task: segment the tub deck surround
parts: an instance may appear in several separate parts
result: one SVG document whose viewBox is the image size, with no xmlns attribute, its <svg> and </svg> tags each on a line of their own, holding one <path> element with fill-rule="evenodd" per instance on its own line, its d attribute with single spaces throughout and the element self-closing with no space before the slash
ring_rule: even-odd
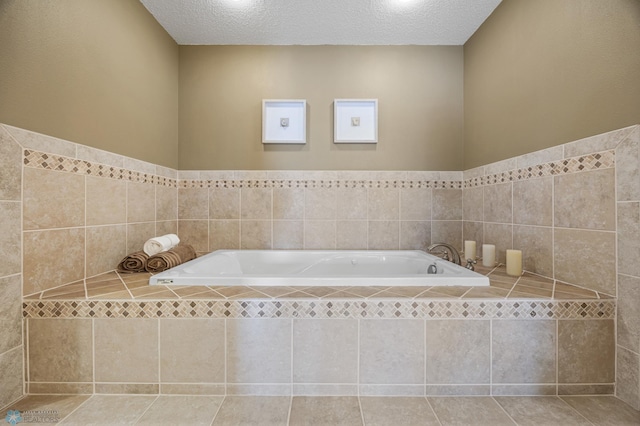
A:
<svg viewBox="0 0 640 426">
<path fill-rule="evenodd" d="M 43 223 L 48 229 L 23 229 L 25 280 L 23 306 L 27 392 L 32 393 L 111 393 L 249 395 L 539 395 L 619 394 L 627 402 L 637 398 L 637 347 L 633 345 L 635 309 L 610 295 L 632 293 L 631 283 L 615 277 L 615 261 L 621 274 L 637 275 L 629 255 L 635 250 L 633 203 L 637 203 L 637 147 L 640 130 L 637 126 L 463 172 L 235 171 L 168 171 L 95 152 L 89 155 L 79 146 L 23 143 L 24 190 L 39 196 L 25 197 L 25 212 L 37 212 L 62 199 L 53 189 L 38 184 L 56 173 L 77 182 L 80 174 L 85 180 L 85 202 L 73 201 L 85 209 L 85 223 Z M 507 276 L 503 267 L 476 270 L 489 276 L 490 287 L 372 286 L 363 287 L 255 286 L 148 286 L 149 274 L 127 275 L 100 272 L 113 268 L 131 246 L 161 231 L 176 233 L 202 254 L 219 249 L 425 249 L 430 242 L 447 241 L 460 248 L 464 239 L 496 244 L 498 262 L 505 248 L 523 248 L 525 268 L 536 273 L 517 278 Z M 59 234 L 76 232 L 88 239 L 70 258 L 84 258 L 87 279 L 81 265 L 58 277 L 55 258 L 37 250 L 43 237 L 51 240 L 47 247 L 61 248 Z M 95 250 L 111 229 L 121 232 L 112 251 Z M 30 264 L 38 266 L 40 276 L 33 276 Z M 93 268 L 98 252 L 101 269 Z M 144 195 L 153 187 L 157 198 Z"/>
<path fill-rule="evenodd" d="M 609 296 L 526 273 L 521 277 L 507 277 L 503 264 L 495 268 L 477 268 L 490 278 L 490 287 L 408 287 L 188 286 L 148 285 L 150 274 L 120 274 L 113 272 L 26 297 L 23 301 L 27 392 L 31 394 L 81 394 L 284 395 L 336 396 L 539 395 L 614 394 L 614 321 L 617 301 Z"/>
<path fill-rule="evenodd" d="M 615 312 L 615 300 L 611 296 L 526 273 L 521 277 L 507 276 L 504 264 L 493 268 L 480 266 L 476 270 L 490 278 L 489 287 L 447 286 L 211 286 L 149 285 L 150 273 L 125 274 L 112 272 L 25 297 L 23 305 L 25 318 L 289 318 L 423 318 L 427 319 L 452 318 L 525 318 L 530 319 L 575 318 L 612 319 Z"/>
</svg>

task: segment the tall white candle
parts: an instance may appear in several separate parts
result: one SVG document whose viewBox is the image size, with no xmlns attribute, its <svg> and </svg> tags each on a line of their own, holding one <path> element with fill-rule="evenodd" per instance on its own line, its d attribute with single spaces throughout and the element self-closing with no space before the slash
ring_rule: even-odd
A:
<svg viewBox="0 0 640 426">
<path fill-rule="evenodd" d="M 507 249 L 506 252 L 506 270 L 508 275 L 513 276 L 521 276 L 523 271 L 522 264 L 522 250 L 511 250 Z"/>
<path fill-rule="evenodd" d="M 465 240 L 464 245 L 464 253 L 465 259 L 471 259 L 475 260 L 476 258 L 476 242 L 474 241 L 469 240 Z"/>
<path fill-rule="evenodd" d="M 495 245 L 489 244 L 483 244 L 482 247 L 482 262 L 483 266 L 490 267 L 494 267 L 495 265 Z"/>
</svg>

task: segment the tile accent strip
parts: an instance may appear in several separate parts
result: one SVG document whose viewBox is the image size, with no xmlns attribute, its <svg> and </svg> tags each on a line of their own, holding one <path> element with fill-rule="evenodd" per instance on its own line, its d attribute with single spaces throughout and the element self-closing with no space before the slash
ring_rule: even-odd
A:
<svg viewBox="0 0 640 426">
<path fill-rule="evenodd" d="M 77 174 L 94 176 L 134 182 L 155 184 L 160 186 L 177 187 L 177 180 L 161 176 L 129 170 L 122 168 L 95 163 L 83 160 L 30 150 L 24 150 L 24 158 L 23 163 L 27 167 L 67 172 Z"/>
<path fill-rule="evenodd" d="M 615 167 L 615 151 L 611 150 L 550 162 L 490 175 L 481 176 L 463 181 L 455 180 L 319 180 L 312 179 L 294 180 L 277 179 L 231 180 L 174 179 L 91 162 L 32 150 L 24 150 L 24 166 L 58 171 L 145 183 L 151 183 L 163 186 L 186 188 L 399 188 L 456 189 L 469 188 L 541 177 L 575 173 L 585 171 L 611 168 Z"/>
<path fill-rule="evenodd" d="M 417 181 L 411 180 L 407 181 L 403 180 L 179 180 L 179 188 L 328 188 L 412 188 L 443 189 L 462 189 L 462 181 Z"/>
<path fill-rule="evenodd" d="M 479 187 L 487 185 L 518 181 L 547 176 L 563 175 L 586 171 L 606 169 L 615 167 L 615 150 L 610 150 L 582 156 L 574 157 L 547 163 L 539 164 L 523 168 L 511 170 L 504 172 L 472 178 L 464 181 L 464 188 Z"/>
<path fill-rule="evenodd" d="M 117 301 L 93 300 L 28 300 L 23 303 L 23 314 L 25 318 L 305 318 L 326 319 L 331 318 L 376 319 L 408 318 L 413 319 L 515 319 L 539 320 L 558 319 L 615 319 L 615 300 L 558 301 L 516 300 L 497 301 L 493 300 L 450 300 L 442 301 L 388 300 L 366 301 L 325 300 L 317 301 L 295 300 L 206 300 L 193 300 Z"/>
</svg>

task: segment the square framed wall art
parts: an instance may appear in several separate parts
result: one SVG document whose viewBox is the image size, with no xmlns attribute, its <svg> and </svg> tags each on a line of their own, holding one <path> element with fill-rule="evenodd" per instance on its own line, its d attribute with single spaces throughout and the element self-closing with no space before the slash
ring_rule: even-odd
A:
<svg viewBox="0 0 640 426">
<path fill-rule="evenodd" d="M 378 99 L 334 99 L 334 143 L 378 143 Z"/>
<path fill-rule="evenodd" d="M 262 144 L 306 144 L 306 100 L 285 100 L 263 99 L 262 104 Z"/>
</svg>

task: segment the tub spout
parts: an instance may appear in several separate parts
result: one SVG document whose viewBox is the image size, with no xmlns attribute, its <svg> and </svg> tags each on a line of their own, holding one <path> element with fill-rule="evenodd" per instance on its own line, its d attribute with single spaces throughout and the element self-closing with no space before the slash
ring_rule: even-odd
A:
<svg viewBox="0 0 640 426">
<path fill-rule="evenodd" d="M 446 256 L 445 258 L 458 265 L 461 265 L 461 258 L 459 252 L 452 245 L 445 243 L 437 243 L 430 245 L 427 249 L 427 251 L 430 252 L 435 249 L 439 247 L 445 248 L 448 252 L 446 251 L 444 252 Z M 450 252 L 450 257 L 448 256 Z"/>
</svg>

